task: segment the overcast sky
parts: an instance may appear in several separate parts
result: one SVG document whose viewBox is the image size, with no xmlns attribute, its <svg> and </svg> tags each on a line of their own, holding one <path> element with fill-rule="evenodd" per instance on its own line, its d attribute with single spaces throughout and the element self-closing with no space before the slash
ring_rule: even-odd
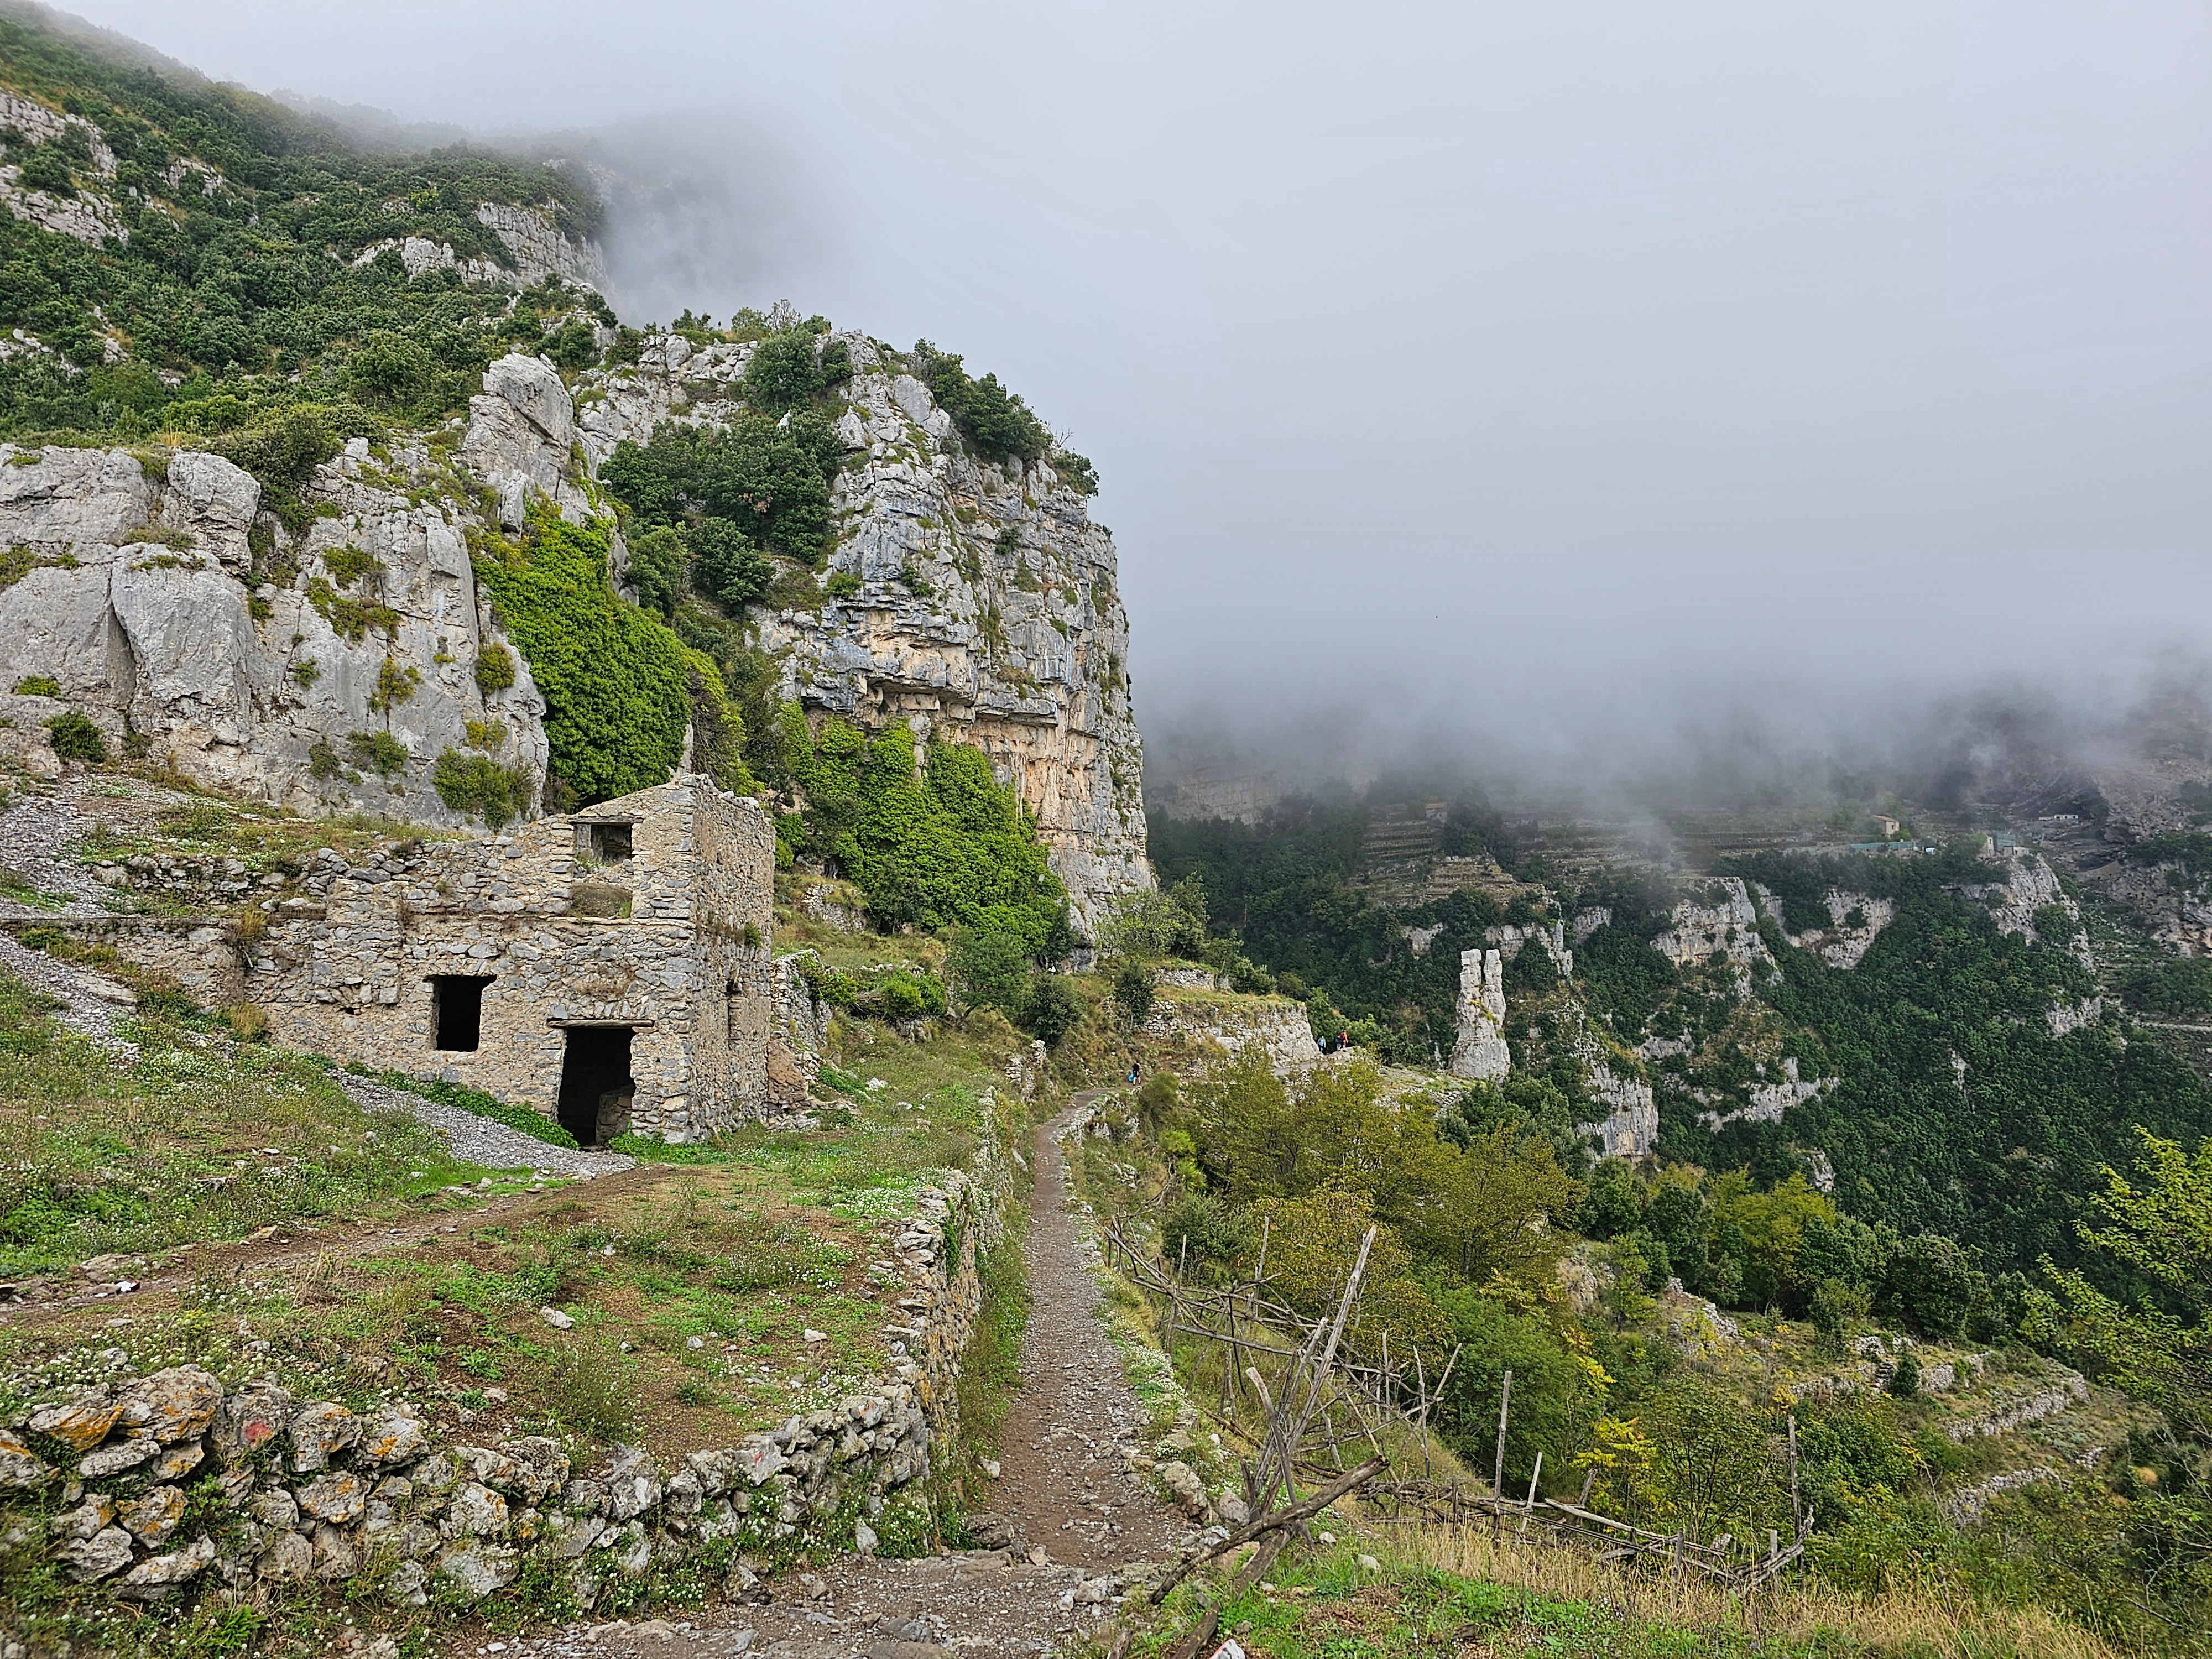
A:
<svg viewBox="0 0 2212 1659">
<path fill-rule="evenodd" d="M 1323 705 L 1384 710 L 1406 728 L 1512 732 L 1535 745 L 1650 742 L 1685 717 L 1723 725 L 1738 708 L 1811 718 L 1994 674 L 2072 688 L 2200 638 L 2212 613 L 2212 12 L 2199 0 L 1865 0 L 1849 7 L 1765 0 L 1557 0 L 1552 4 L 916 3 L 264 3 L 262 0 L 84 0 L 75 9 L 221 77 L 487 128 L 672 125 L 714 179 L 720 204 L 623 264 L 632 315 L 791 300 L 902 344 L 923 334 L 1000 375 L 1097 463 L 1122 560 L 1140 715 L 1149 732 L 1247 715 L 1291 727 Z"/>
</svg>

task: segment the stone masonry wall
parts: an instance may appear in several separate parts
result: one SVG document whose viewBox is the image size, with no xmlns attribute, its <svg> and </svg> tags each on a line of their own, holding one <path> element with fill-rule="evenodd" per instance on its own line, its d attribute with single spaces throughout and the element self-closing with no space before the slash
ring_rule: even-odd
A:
<svg viewBox="0 0 2212 1659">
<path fill-rule="evenodd" d="M 248 994 L 270 1012 L 275 1040 L 347 1060 L 444 1076 L 556 1114 L 568 1026 L 632 1025 L 633 1130 L 678 1142 L 700 1138 L 760 1110 L 770 1018 L 773 831 L 758 804 L 696 776 L 483 842 L 439 842 L 335 873 L 321 901 L 289 900 L 256 951 Z M 480 1047 L 467 1053 L 435 1048 L 432 979 L 441 975 L 492 976 L 483 995 Z M 578 856 L 592 824 L 628 823 L 632 856 L 603 869 Z"/>
<path fill-rule="evenodd" d="M 923 1188 L 896 1243 L 902 1293 L 886 1292 L 892 1363 L 871 1389 L 738 1442 L 663 1462 L 635 1446 L 590 1455 L 544 1436 L 483 1446 L 434 1443 L 423 1413 L 398 1398 L 357 1413 L 335 1401 L 296 1399 L 273 1376 L 225 1379 L 191 1365 L 33 1401 L 0 1426 L 0 1534 L 42 1547 L 68 1577 L 140 1601 L 212 1596 L 258 1606 L 274 1591 L 320 1582 L 415 1606 L 445 1592 L 475 1600 L 502 1589 L 533 1561 L 564 1573 L 586 1607 L 610 1579 L 704 1553 L 737 1589 L 800 1548 L 871 1547 L 902 1515 L 918 1534 L 926 1474 L 957 1430 L 959 1366 L 981 1310 L 976 1253 L 1001 1236 L 1007 1168 L 988 1124 L 975 1170 Z"/>
</svg>

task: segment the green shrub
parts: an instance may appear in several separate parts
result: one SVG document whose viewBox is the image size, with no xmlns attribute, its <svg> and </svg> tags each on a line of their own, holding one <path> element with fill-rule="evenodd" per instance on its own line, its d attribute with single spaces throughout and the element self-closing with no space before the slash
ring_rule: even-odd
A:
<svg viewBox="0 0 2212 1659">
<path fill-rule="evenodd" d="M 31 149 L 21 163 L 20 183 L 26 188 L 40 190 L 62 197 L 74 196 L 75 185 L 70 162 L 58 148 L 52 144 L 41 144 Z"/>
<path fill-rule="evenodd" d="M 741 740 L 742 726 L 710 661 L 684 647 L 659 619 L 617 599 L 608 584 L 609 528 L 605 521 L 572 526 L 539 503 L 520 541 L 481 536 L 474 562 L 479 580 L 494 596 L 504 628 L 525 653 L 546 703 L 551 772 L 586 805 L 665 782 L 681 758 L 685 729 L 696 721 L 716 728 L 720 781 L 727 787 L 750 787 L 731 734 Z"/>
<path fill-rule="evenodd" d="M 707 517 L 692 523 L 685 532 L 698 585 L 704 592 L 726 606 L 736 607 L 757 599 L 768 591 L 775 578 L 775 567 L 738 526 L 725 519 Z"/>
<path fill-rule="evenodd" d="M 105 738 L 99 726 L 82 713 L 72 710 L 48 720 L 46 723 L 53 752 L 61 759 L 103 763 L 108 757 Z"/>
<path fill-rule="evenodd" d="M 309 752 L 309 775 L 319 781 L 326 781 L 339 775 L 343 769 L 342 763 L 335 749 L 326 737 L 319 738 L 311 745 Z"/>
<path fill-rule="evenodd" d="M 859 592 L 864 585 L 859 574 L 848 572 L 839 572 L 829 575 L 822 583 L 822 591 L 833 599 L 848 598 Z"/>
<path fill-rule="evenodd" d="M 642 530 L 627 539 L 630 579 L 637 592 L 641 605 L 669 617 L 690 588 L 690 554 L 683 534 L 672 526 L 656 525 Z"/>
<path fill-rule="evenodd" d="M 818 336 L 805 326 L 769 335 L 755 346 L 743 380 L 744 401 L 755 409 L 776 414 L 808 403 L 832 383 L 850 374 L 849 355 L 841 342 L 817 351 Z"/>
<path fill-rule="evenodd" d="M 600 358 L 592 326 L 581 321 L 573 321 L 544 337 L 539 350 L 559 368 L 574 372 L 595 366 Z"/>
<path fill-rule="evenodd" d="M 388 732 L 356 732 L 347 736 L 347 747 L 357 764 L 387 779 L 402 772 L 410 757 L 409 750 Z"/>
<path fill-rule="evenodd" d="M 924 339 L 914 349 L 917 374 L 929 388 L 938 404 L 951 416 L 963 437 L 985 459 L 1000 463 L 1018 460 L 1027 465 L 1041 459 L 1051 447 L 1050 434 L 1019 397 L 1005 390 L 992 374 L 974 381 L 966 374 L 960 356 L 942 352 Z"/>
<path fill-rule="evenodd" d="M 20 679 L 15 688 L 15 695 L 58 698 L 60 695 L 60 685 L 53 677 L 43 675 L 29 675 Z"/>
<path fill-rule="evenodd" d="M 1152 970 L 1140 961 L 1124 961 L 1115 972 L 1112 995 L 1126 1023 L 1133 1030 L 1142 1025 L 1151 1011 L 1154 998 L 1155 986 Z"/>
<path fill-rule="evenodd" d="M 802 409 L 780 421 L 765 414 L 744 414 L 726 428 L 710 430 L 665 422 L 644 446 L 625 439 L 601 469 L 601 483 L 646 524 L 682 525 L 696 516 L 727 520 L 756 544 L 811 565 L 826 552 L 830 513 L 829 483 L 842 458 L 842 447 L 826 420 Z"/>
<path fill-rule="evenodd" d="M 988 756 L 963 745 L 933 742 L 918 769 L 913 733 L 901 724 L 869 738 L 848 723 L 832 720 L 816 735 L 793 709 L 782 720 L 796 777 L 806 793 L 807 851 L 835 864 L 863 890 L 872 918 L 886 929 L 911 925 L 930 930 L 958 925 L 1012 933 L 1033 959 L 1064 956 L 1070 942 L 1064 890 L 1051 872 L 1030 818 L 1011 788 L 997 784 Z"/>
<path fill-rule="evenodd" d="M 505 645 L 495 642 L 484 647 L 477 657 L 473 672 L 475 682 L 482 693 L 488 695 L 512 688 L 516 683 L 517 677 L 514 656 Z"/>
<path fill-rule="evenodd" d="M 499 829 L 528 809 L 532 779 L 522 769 L 503 767 L 486 755 L 465 753 L 448 748 L 442 751 L 432 771 L 432 786 L 448 810 L 477 814 L 489 829 Z"/>
<path fill-rule="evenodd" d="M 1061 1040 L 1080 1023 L 1086 1009 L 1080 994 L 1065 976 L 1041 971 L 1034 975 L 1024 1010 L 1024 1024 L 1050 1048 L 1057 1048 Z"/>
</svg>

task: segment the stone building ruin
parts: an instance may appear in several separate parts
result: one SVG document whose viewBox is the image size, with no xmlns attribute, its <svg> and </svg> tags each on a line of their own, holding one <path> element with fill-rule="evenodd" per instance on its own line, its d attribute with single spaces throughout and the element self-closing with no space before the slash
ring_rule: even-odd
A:
<svg viewBox="0 0 2212 1659">
<path fill-rule="evenodd" d="M 338 874 L 319 897 L 287 900 L 254 951 L 245 988 L 270 1017 L 271 1037 L 289 1047 L 478 1087 L 554 1118 L 586 1146 L 628 1130 L 679 1143 L 702 1139 L 768 1110 L 769 1051 L 777 1000 L 770 952 L 775 832 L 760 804 L 692 775 L 569 815 L 544 818 L 488 840 L 431 842 Z"/>
</svg>

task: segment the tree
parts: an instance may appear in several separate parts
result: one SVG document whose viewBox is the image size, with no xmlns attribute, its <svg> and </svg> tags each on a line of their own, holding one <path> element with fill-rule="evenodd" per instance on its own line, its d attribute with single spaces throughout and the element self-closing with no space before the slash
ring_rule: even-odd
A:
<svg viewBox="0 0 2212 1659">
<path fill-rule="evenodd" d="M 1152 970 L 1144 964 L 1133 960 L 1121 963 L 1113 979 L 1113 997 L 1128 1027 L 1133 1030 L 1141 1026 L 1151 1012 L 1154 994 L 1154 983 Z"/>
<path fill-rule="evenodd" d="M 2038 1293 L 2031 1309 L 2031 1329 L 2100 1362 L 2114 1384 L 2162 1409 L 2177 1427 L 2201 1434 L 2212 1432 L 2212 1138 L 2201 1143 L 2194 1155 L 2138 1127 L 2142 1150 L 2133 1182 L 2106 1166 L 2105 1190 L 2091 1200 L 2100 1224 L 2081 1224 L 2082 1242 L 2141 1275 L 2146 1286 L 2128 1306 L 2092 1285 L 2080 1272 L 2043 1263 L 2057 1294 Z"/>
<path fill-rule="evenodd" d="M 1057 1048 L 1062 1039 L 1079 1024 L 1086 1010 L 1080 994 L 1064 976 L 1040 971 L 1034 975 L 1024 1008 L 1024 1024 L 1049 1048 Z"/>
<path fill-rule="evenodd" d="M 1644 1200 L 1643 1184 L 1630 1164 L 1620 1158 L 1607 1158 L 1599 1163 L 1591 1176 L 1580 1214 L 1581 1231 L 1593 1238 L 1604 1239 L 1624 1234 L 1642 1224 Z"/>
<path fill-rule="evenodd" d="M 947 969 L 951 985 L 963 1008 L 995 1007 L 1012 1019 L 1019 1020 L 1029 993 L 1032 968 L 1031 956 L 1021 938 L 1009 931 L 962 926 L 954 929 L 947 953 Z"/>
</svg>

